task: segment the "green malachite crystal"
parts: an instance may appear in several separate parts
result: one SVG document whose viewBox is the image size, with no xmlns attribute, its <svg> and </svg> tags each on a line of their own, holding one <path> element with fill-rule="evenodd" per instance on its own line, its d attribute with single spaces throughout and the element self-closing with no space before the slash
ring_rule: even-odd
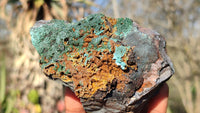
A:
<svg viewBox="0 0 200 113">
<path fill-rule="evenodd" d="M 106 44 L 101 44 L 101 47 L 97 47 L 100 43 L 102 40 L 102 38 L 106 37 L 110 40 L 118 41 L 121 42 L 121 40 L 127 36 L 127 34 L 131 32 L 133 28 L 133 23 L 131 19 L 125 18 L 120 18 L 115 21 L 117 21 L 115 25 L 114 25 L 112 29 L 116 29 L 116 30 L 113 34 L 117 35 L 116 36 L 111 38 L 111 36 L 107 35 L 101 35 L 104 31 L 105 30 L 101 28 L 105 26 L 104 21 L 106 20 L 102 18 L 106 17 L 102 14 L 93 14 L 95 15 L 91 15 L 84 19 L 76 23 L 66 23 L 65 21 L 61 20 L 52 20 L 48 22 L 44 25 L 40 26 L 36 29 L 33 27 L 30 32 L 32 38 L 31 39 L 32 43 L 40 55 L 41 57 L 41 62 L 45 62 L 46 58 L 49 62 L 42 65 L 42 67 L 44 67 L 58 60 L 64 58 L 61 56 L 65 53 L 71 52 L 70 51 L 70 49 L 75 47 L 78 52 L 82 52 L 84 50 L 91 52 L 91 49 L 99 51 L 103 51 L 106 49 L 110 49 L 111 46 L 110 43 Z M 91 29 L 94 29 L 93 34 L 98 36 L 97 37 L 92 39 L 91 43 L 86 47 L 83 47 L 84 42 L 84 38 L 85 38 L 89 35 L 88 31 L 91 31 Z M 116 60 L 116 64 L 121 66 L 122 69 L 125 69 L 126 64 L 120 59 L 124 56 L 123 55 L 115 53 L 113 58 Z M 119 46 L 121 47 L 117 47 L 117 51 L 121 51 L 125 54 L 129 47 L 130 46 Z M 73 55 L 71 54 L 65 54 L 69 57 L 73 57 Z M 66 40 L 67 44 L 63 44 Z M 81 33 L 83 34 L 85 35 L 81 35 Z M 93 48 L 90 47 L 93 46 Z"/>
</svg>

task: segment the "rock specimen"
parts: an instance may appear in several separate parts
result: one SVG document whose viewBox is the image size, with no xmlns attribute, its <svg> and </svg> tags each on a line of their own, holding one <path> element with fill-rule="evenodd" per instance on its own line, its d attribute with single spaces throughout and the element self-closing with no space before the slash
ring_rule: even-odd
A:
<svg viewBox="0 0 200 113">
<path fill-rule="evenodd" d="M 54 80 L 58 79 L 62 81 L 66 86 L 71 88 L 74 92 L 81 100 L 84 107 L 87 112 L 98 112 L 102 113 L 117 112 L 139 112 L 144 104 L 151 97 L 161 84 L 170 78 L 174 72 L 172 64 L 166 53 L 165 48 L 166 44 L 164 38 L 154 31 L 147 29 L 141 27 L 128 18 L 115 18 L 107 17 L 102 14 L 89 15 L 89 16 L 78 22 L 74 23 L 68 23 L 62 20 L 56 20 L 46 21 L 42 20 L 37 22 L 31 29 L 30 32 L 32 39 L 32 43 L 41 57 L 39 62 L 42 70 L 46 76 Z"/>
</svg>

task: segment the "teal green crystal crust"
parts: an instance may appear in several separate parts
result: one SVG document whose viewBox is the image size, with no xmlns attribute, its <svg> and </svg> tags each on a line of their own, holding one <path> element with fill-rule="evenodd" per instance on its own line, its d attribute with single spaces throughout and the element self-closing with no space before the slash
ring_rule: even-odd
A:
<svg viewBox="0 0 200 113">
<path fill-rule="evenodd" d="M 120 65 L 123 70 L 125 69 L 126 65 L 127 64 L 123 62 L 121 58 L 128 52 L 125 50 L 130 49 L 128 46 L 128 48 L 124 46 L 118 46 L 120 47 L 116 47 L 115 50 L 114 54 L 112 55 L 114 55 L 113 58 L 116 62 L 117 65 Z"/>
<path fill-rule="evenodd" d="M 66 23 L 65 21 L 61 20 L 54 20 L 50 21 L 44 25 L 42 25 L 36 29 L 32 28 L 30 32 L 32 38 L 32 43 L 40 55 L 41 57 L 42 68 L 60 59 L 63 59 L 63 54 L 65 54 L 69 57 L 73 57 L 73 54 L 66 54 L 73 50 L 70 49 L 77 49 L 75 50 L 81 53 L 81 52 L 86 50 L 89 54 L 91 49 L 93 49 L 99 51 L 103 51 L 108 48 L 110 52 L 111 46 L 109 41 L 107 44 L 103 44 L 102 42 L 102 38 L 106 37 L 110 40 L 112 40 L 116 42 L 120 42 L 132 29 L 133 25 L 132 24 L 132 20 L 131 20 L 127 18 L 120 18 L 115 21 L 117 21 L 115 25 L 114 25 L 112 29 L 116 29 L 117 30 L 113 33 L 117 36 L 111 38 L 111 36 L 105 35 L 100 35 L 104 32 L 103 28 L 107 25 L 104 24 L 105 20 L 105 16 L 102 14 L 95 14 L 89 16 L 82 20 L 76 23 Z M 121 54 L 115 52 L 113 59 L 117 60 L 116 61 L 116 64 L 121 66 L 122 69 L 125 69 L 126 63 L 122 61 L 122 58 L 126 52 L 131 47 L 125 46 L 119 46 L 121 47 L 116 47 L 117 51 L 123 51 L 123 53 Z M 92 39 L 92 40 L 88 45 L 87 47 L 83 47 L 84 43 L 85 43 L 84 39 L 89 35 L 92 28 L 93 32 L 97 37 Z M 86 65 L 87 61 L 88 60 L 93 56 L 84 55 L 84 57 L 89 57 L 85 62 Z M 45 59 L 49 60 L 47 61 L 49 62 L 45 62 Z M 101 42 L 101 47 L 98 46 Z M 66 43 L 68 44 L 64 44 L 64 42 Z M 59 70 L 63 70 L 61 69 L 59 68 Z M 111 27 L 110 24 L 109 27 Z"/>
</svg>

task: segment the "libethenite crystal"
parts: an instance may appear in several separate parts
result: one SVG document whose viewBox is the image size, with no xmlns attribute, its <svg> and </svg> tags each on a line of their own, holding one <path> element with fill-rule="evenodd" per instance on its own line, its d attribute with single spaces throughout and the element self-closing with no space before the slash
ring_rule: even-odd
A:
<svg viewBox="0 0 200 113">
<path fill-rule="evenodd" d="M 153 94 L 159 87 L 163 83 L 171 77 L 174 72 L 173 66 L 165 51 L 165 39 L 156 32 L 139 26 L 129 18 L 115 18 L 107 17 L 102 14 L 93 14 L 75 23 L 68 23 L 63 20 L 39 21 L 32 27 L 30 31 L 32 44 L 36 49 L 40 56 L 40 65 L 43 72 L 46 76 L 54 80 L 57 79 L 61 80 L 66 86 L 71 88 L 74 92 L 81 100 L 86 111 L 95 112 L 137 112 L 141 110 L 144 103 L 147 103 L 150 97 L 143 98 L 147 95 Z"/>
</svg>

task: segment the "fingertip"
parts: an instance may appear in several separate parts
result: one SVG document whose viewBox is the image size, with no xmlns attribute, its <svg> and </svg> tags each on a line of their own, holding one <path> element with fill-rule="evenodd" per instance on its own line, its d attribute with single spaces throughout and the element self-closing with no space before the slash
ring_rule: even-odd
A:
<svg viewBox="0 0 200 113">
<path fill-rule="evenodd" d="M 150 100 L 149 104 L 148 113 L 166 113 L 168 101 L 169 89 L 168 85 L 165 83 L 164 83 L 162 87 L 161 86 L 160 90 L 157 95 Z"/>
<path fill-rule="evenodd" d="M 76 96 L 70 89 L 71 88 L 66 88 L 65 91 L 65 103 L 66 113 L 85 113 L 84 109 L 81 102 L 80 103 L 80 99 L 77 97 Z"/>
<path fill-rule="evenodd" d="M 159 92 L 163 94 L 161 95 L 167 96 L 168 98 L 169 92 L 169 85 L 168 87 L 167 83 L 164 83 L 162 87 Z"/>
</svg>

